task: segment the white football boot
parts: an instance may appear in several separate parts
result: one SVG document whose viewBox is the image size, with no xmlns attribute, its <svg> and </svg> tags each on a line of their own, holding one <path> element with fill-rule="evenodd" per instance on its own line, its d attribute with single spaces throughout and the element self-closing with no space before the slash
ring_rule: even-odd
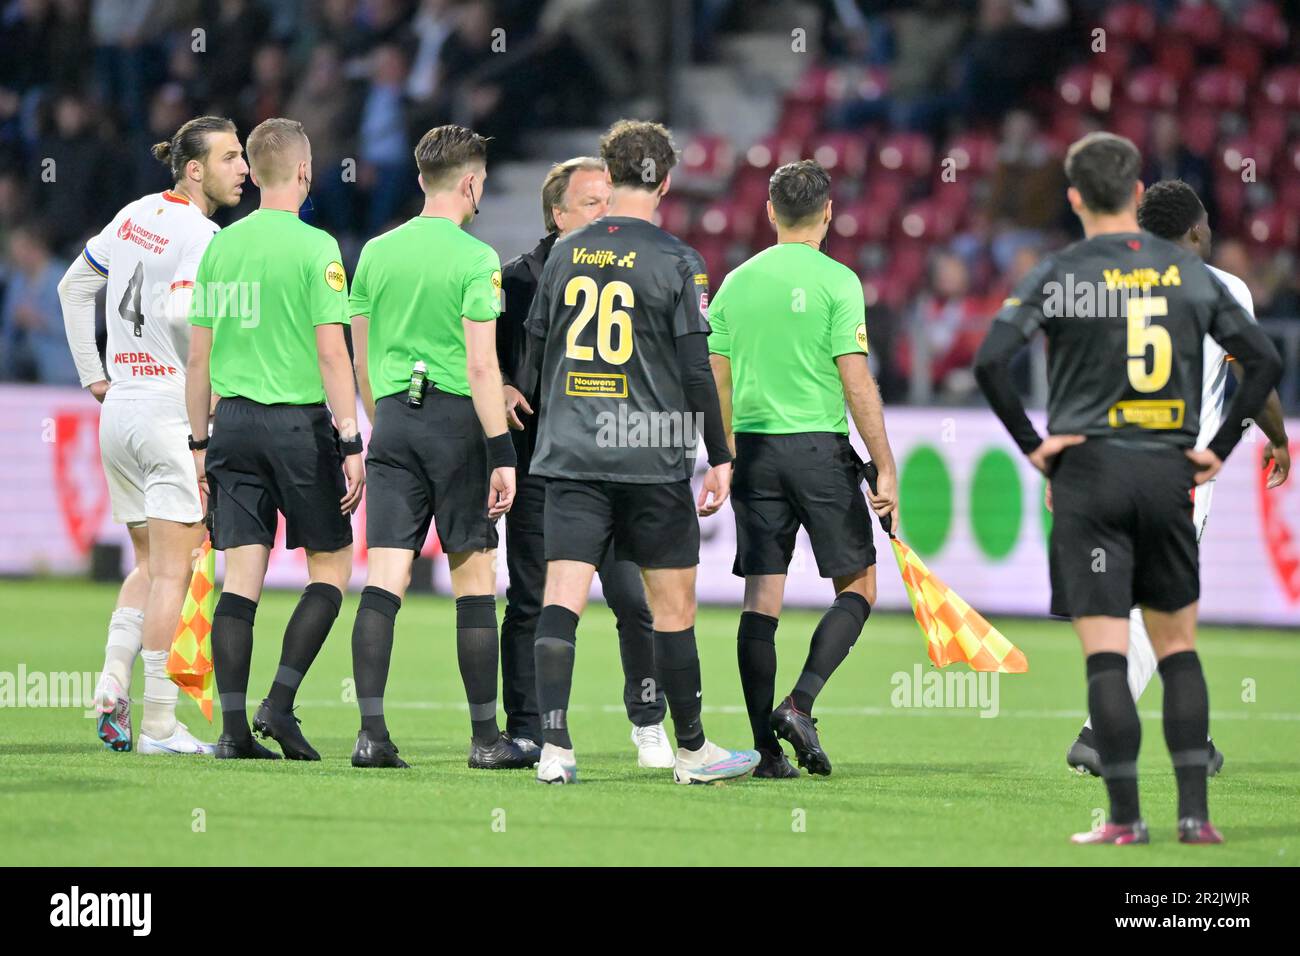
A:
<svg viewBox="0 0 1300 956">
<path fill-rule="evenodd" d="M 638 754 L 638 765 L 643 768 L 670 769 L 675 766 L 675 754 L 662 722 L 645 726 L 633 726 L 630 739 L 637 748 Z"/>
<path fill-rule="evenodd" d="M 731 751 L 707 741 L 698 751 L 689 751 L 681 748 L 677 750 L 674 771 L 674 780 L 680 784 L 702 784 L 745 776 L 753 771 L 760 759 L 758 752 L 754 750 Z"/>
<path fill-rule="evenodd" d="M 153 755 L 212 755 L 215 751 L 215 745 L 201 741 L 194 737 L 183 723 L 177 722 L 176 728 L 170 736 L 162 739 L 156 739 L 143 732 L 139 735 L 137 750 L 140 754 Z"/>
<path fill-rule="evenodd" d="M 572 784 L 577 782 L 577 768 L 573 750 L 559 747 L 548 743 L 543 746 L 537 768 L 537 781 L 549 784 Z"/>
</svg>

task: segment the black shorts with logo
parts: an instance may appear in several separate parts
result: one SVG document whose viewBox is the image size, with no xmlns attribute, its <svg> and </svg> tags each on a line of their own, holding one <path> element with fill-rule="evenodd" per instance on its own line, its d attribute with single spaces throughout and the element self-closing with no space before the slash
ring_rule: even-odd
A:
<svg viewBox="0 0 1300 956">
<path fill-rule="evenodd" d="M 548 478 L 546 486 L 544 533 L 545 559 L 582 561 L 597 567 L 603 564 L 612 540 L 616 560 L 631 562 L 644 569 L 696 567 L 699 562 L 700 534 L 695 501 L 689 480 L 657 484 L 575 480 Z"/>
<path fill-rule="evenodd" d="M 1194 468 L 1180 447 L 1135 447 L 1100 438 L 1091 438 L 1080 445 L 1069 447 L 1058 456 L 1051 477 L 1053 508 L 1049 555 L 1053 614 L 1072 617 L 1103 616 L 1128 618 L 1132 606 L 1140 605 L 1171 613 L 1199 599 L 1199 561 L 1191 494 Z"/>
<path fill-rule="evenodd" d="M 445 552 L 454 553 L 495 548 L 499 542 L 496 523 L 487 516 L 490 476 L 485 437 L 471 398 L 451 394 L 430 387 L 418 409 L 408 406 L 404 393 L 385 397 L 376 402 L 376 416 L 367 454 L 366 547 L 421 550 L 433 522 Z"/>
<path fill-rule="evenodd" d="M 794 551 L 799 526 L 807 530 L 820 576 L 827 578 L 856 574 L 877 562 L 872 533 L 873 516 L 861 487 L 860 459 L 846 436 L 829 431 L 779 435 L 737 433 L 735 466 L 731 499 L 736 524 L 737 552 L 732 572 L 738 576 L 786 574 Z"/>
<path fill-rule="evenodd" d="M 340 550 L 352 543 L 350 516 L 340 512 L 340 500 L 347 494 L 338 434 L 326 405 L 266 405 L 241 397 L 222 398 L 217 406 L 211 440 L 205 460 L 213 514 L 213 544 L 219 550 L 254 544 L 273 547 L 280 513 L 286 520 L 286 548 L 328 552 Z"/>
</svg>

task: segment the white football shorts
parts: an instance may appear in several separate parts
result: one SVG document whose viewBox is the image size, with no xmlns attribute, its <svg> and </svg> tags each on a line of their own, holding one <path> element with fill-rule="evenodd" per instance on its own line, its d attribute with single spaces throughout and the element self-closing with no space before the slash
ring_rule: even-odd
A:
<svg viewBox="0 0 1300 956">
<path fill-rule="evenodd" d="M 192 453 L 188 449 L 189 423 L 184 403 L 170 396 L 130 397 L 115 398 L 111 388 L 100 413 L 100 446 L 102 463 L 110 494 L 114 521 L 119 523 L 138 524 L 150 518 L 186 523 L 199 522 L 203 516 Z"/>
</svg>

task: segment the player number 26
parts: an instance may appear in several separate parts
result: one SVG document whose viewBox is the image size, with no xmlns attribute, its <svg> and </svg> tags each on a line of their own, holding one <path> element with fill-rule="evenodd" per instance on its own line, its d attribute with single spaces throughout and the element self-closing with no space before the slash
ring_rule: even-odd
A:
<svg viewBox="0 0 1300 956">
<path fill-rule="evenodd" d="M 596 350 L 604 362 L 613 365 L 621 365 L 629 359 L 633 351 L 632 319 L 624 308 L 615 308 L 615 301 L 626 309 L 635 306 L 633 288 L 625 281 L 611 281 L 600 288 L 592 277 L 576 276 L 567 283 L 564 290 L 564 304 L 571 307 L 582 300 L 579 312 L 570 325 L 566 335 L 566 358 L 583 361 L 592 361 Z M 579 337 L 594 315 L 597 315 L 596 348 L 578 343 Z M 617 346 L 613 343 L 617 329 Z"/>
<path fill-rule="evenodd" d="M 1149 324 L 1150 317 L 1168 315 L 1167 297 L 1161 296 L 1130 296 L 1127 305 L 1127 369 L 1129 381 L 1134 390 L 1143 393 L 1157 392 L 1166 385 L 1171 374 L 1172 344 L 1169 330 L 1163 326 Z M 1151 363 L 1148 371 L 1147 354 L 1148 347 L 1151 351 Z"/>
</svg>

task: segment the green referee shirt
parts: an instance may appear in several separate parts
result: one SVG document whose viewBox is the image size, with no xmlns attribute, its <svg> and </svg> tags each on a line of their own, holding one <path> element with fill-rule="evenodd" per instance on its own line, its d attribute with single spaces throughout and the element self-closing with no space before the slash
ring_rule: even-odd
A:
<svg viewBox="0 0 1300 956">
<path fill-rule="evenodd" d="M 407 390 L 415 361 L 424 360 L 430 381 L 445 393 L 469 396 L 463 318 L 478 322 L 495 320 L 502 312 L 501 266 L 495 251 L 447 218 L 419 216 L 369 241 L 363 249 L 351 286 L 350 315 L 369 317 L 367 367 L 375 400 Z"/>
<path fill-rule="evenodd" d="M 843 388 L 835 360 L 839 355 L 868 352 L 862 284 L 852 270 L 802 242 L 779 243 L 756 255 L 727 275 L 708 308 L 710 352 L 728 357 L 732 367 L 734 433 L 785 434 L 808 432 L 848 433 Z"/>
<path fill-rule="evenodd" d="M 264 404 L 309 405 L 326 401 L 319 367 L 314 327 L 326 324 L 349 324 L 345 276 L 338 244 L 328 233 L 302 222 L 296 212 L 258 209 L 215 235 L 205 251 L 197 272 L 189 323 L 213 330 L 210 373 L 213 392 L 223 397 L 239 396 Z"/>
</svg>

